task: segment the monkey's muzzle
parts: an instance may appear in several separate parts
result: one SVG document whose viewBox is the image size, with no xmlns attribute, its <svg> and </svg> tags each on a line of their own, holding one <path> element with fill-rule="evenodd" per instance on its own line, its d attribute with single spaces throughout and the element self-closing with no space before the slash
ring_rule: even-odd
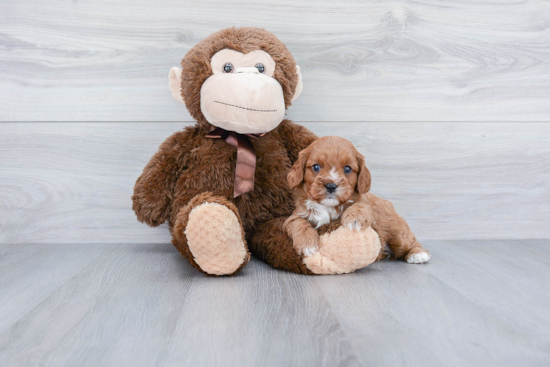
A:
<svg viewBox="0 0 550 367">
<path fill-rule="evenodd" d="M 201 90 L 201 110 L 209 123 L 217 127 L 243 134 L 257 134 L 266 133 L 277 127 L 284 118 L 285 112 L 284 94 L 281 86 L 277 80 L 269 76 L 256 73 L 227 73 L 225 74 L 215 74 L 209 77 L 203 84 Z"/>
</svg>

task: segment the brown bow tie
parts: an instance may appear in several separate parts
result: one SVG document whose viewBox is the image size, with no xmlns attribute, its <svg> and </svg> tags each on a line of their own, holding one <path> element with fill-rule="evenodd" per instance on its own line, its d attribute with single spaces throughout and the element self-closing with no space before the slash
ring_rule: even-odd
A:
<svg viewBox="0 0 550 367">
<path fill-rule="evenodd" d="M 228 131 L 221 128 L 216 128 L 205 136 L 208 138 L 221 138 L 227 143 L 237 148 L 237 158 L 235 174 L 234 192 L 233 197 L 235 198 L 254 189 L 254 176 L 256 164 L 256 155 L 254 147 L 248 137 L 260 137 L 266 134 L 240 134 L 232 131 Z"/>
</svg>

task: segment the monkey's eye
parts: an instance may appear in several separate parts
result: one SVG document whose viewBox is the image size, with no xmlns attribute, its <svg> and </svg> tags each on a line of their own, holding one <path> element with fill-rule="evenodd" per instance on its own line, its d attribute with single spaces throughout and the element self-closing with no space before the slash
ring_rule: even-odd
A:
<svg viewBox="0 0 550 367">
<path fill-rule="evenodd" d="M 258 69 L 258 71 L 261 73 L 265 73 L 265 66 L 263 64 L 259 63 L 254 66 Z"/>
<path fill-rule="evenodd" d="M 224 73 L 232 73 L 234 68 L 232 64 L 231 63 L 227 63 L 225 64 L 223 69 Z"/>
<path fill-rule="evenodd" d="M 319 172 L 321 168 L 319 164 L 314 164 L 312 167 L 313 171 L 315 172 Z"/>
<path fill-rule="evenodd" d="M 345 166 L 344 169 L 344 173 L 347 174 L 351 173 L 352 170 L 350 166 Z"/>
</svg>

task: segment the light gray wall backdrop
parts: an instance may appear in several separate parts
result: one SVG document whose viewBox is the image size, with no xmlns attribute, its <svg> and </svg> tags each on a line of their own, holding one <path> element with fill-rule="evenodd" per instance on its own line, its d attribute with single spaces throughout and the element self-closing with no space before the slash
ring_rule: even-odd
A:
<svg viewBox="0 0 550 367">
<path fill-rule="evenodd" d="M 373 192 L 392 201 L 420 239 L 478 239 L 550 238 L 550 2 L 542 0 L 524 1 L 328 1 L 245 0 L 225 1 L 126 0 L 116 1 L 4 0 L 0 4 L 0 235 L 0 243 L 80 243 L 169 242 L 167 227 L 152 229 L 137 222 L 131 209 L 132 184 L 165 137 L 193 122 L 184 107 L 173 100 L 167 88 L 167 73 L 193 45 L 213 32 L 229 26 L 258 26 L 275 33 L 290 49 L 303 71 L 304 92 L 288 112 L 288 117 L 321 135 L 339 135 L 350 139 L 364 153 L 373 176 Z"/>
</svg>

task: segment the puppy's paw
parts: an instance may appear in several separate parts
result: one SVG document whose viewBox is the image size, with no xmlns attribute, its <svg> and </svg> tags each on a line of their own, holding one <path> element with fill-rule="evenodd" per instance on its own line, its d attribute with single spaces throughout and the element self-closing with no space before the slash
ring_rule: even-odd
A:
<svg viewBox="0 0 550 367">
<path fill-rule="evenodd" d="M 423 250 L 422 251 L 414 253 L 410 253 L 406 256 L 405 261 L 406 259 L 407 263 L 413 264 L 417 264 L 424 263 L 429 261 L 431 257 L 429 253 L 427 251 Z"/>
<path fill-rule="evenodd" d="M 361 209 L 361 207 L 356 207 L 352 206 L 345 211 L 342 216 L 342 225 L 346 226 L 351 230 L 356 230 L 358 231 L 371 225 L 371 221 L 366 211 Z"/>
<path fill-rule="evenodd" d="M 319 249 L 318 246 L 307 246 L 302 249 L 302 254 L 305 256 L 311 256 L 318 252 Z"/>
<path fill-rule="evenodd" d="M 360 222 L 356 220 L 355 220 L 352 222 L 347 224 L 347 227 L 351 230 L 356 230 L 358 231 L 362 229 L 362 226 Z"/>
<path fill-rule="evenodd" d="M 319 249 L 320 238 L 316 231 L 309 231 L 298 236 L 294 236 L 293 241 L 293 245 L 298 254 L 305 256 L 311 256 L 315 254 Z"/>
</svg>

